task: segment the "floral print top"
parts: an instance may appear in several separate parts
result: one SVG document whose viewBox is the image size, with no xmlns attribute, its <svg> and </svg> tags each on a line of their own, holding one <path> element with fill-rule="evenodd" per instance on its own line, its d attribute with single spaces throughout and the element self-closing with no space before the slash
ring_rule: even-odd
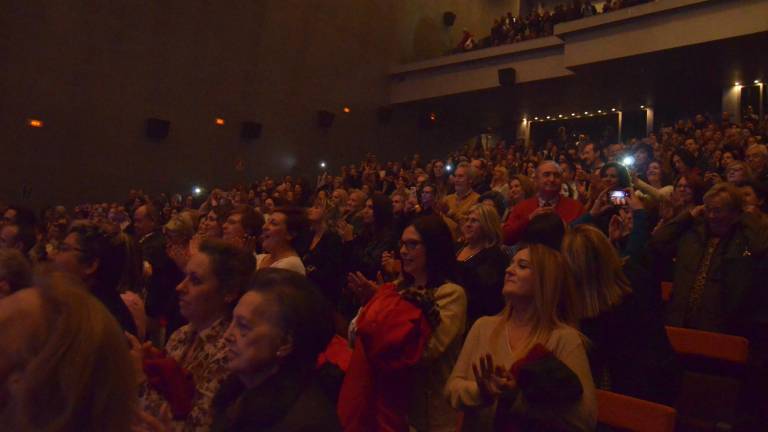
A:
<svg viewBox="0 0 768 432">
<path fill-rule="evenodd" d="M 209 327 L 199 332 L 195 332 L 188 323 L 173 333 L 166 345 L 166 351 L 168 356 L 173 358 L 194 377 L 196 391 L 191 412 L 185 420 L 173 422 L 174 430 L 181 431 L 209 431 L 212 421 L 212 411 L 211 406 L 213 398 L 227 374 L 226 348 L 223 336 L 229 325 L 229 319 L 220 319 Z M 145 411 L 160 418 L 163 406 L 168 404 L 159 393 L 151 389 L 141 398 Z"/>
</svg>

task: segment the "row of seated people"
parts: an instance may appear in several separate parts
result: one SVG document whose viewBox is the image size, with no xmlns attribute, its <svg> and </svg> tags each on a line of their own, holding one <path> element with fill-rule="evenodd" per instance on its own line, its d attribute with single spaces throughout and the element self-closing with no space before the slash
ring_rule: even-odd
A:
<svg viewBox="0 0 768 432">
<path fill-rule="evenodd" d="M 495 273 L 504 273 L 495 315 L 469 318 L 468 310 L 475 294 L 455 282 L 463 279 L 452 270 L 473 260 L 472 245 L 483 245 L 482 250 L 499 247 L 501 226 L 496 209 L 483 203 L 472 206 L 462 230 L 468 244 L 455 255 L 451 231 L 439 215 L 420 216 L 402 230 L 398 260 L 399 275 L 392 283 L 371 283 L 362 278 L 349 284 L 358 299 L 365 299 L 350 328 L 353 349 L 343 380 L 307 383 L 311 372 L 289 369 L 297 352 L 304 353 L 301 369 L 314 368 L 317 355 L 327 347 L 335 325 L 330 303 L 300 275 L 301 268 L 270 271 L 266 267 L 290 267 L 264 235 L 266 255 L 256 259 L 241 243 L 203 239 L 186 261 L 184 278 L 177 287 L 181 315 L 189 322 L 173 333 L 163 352 L 128 332 L 134 371 L 142 403 L 139 423 L 192 428 L 227 430 L 259 425 L 261 421 L 290 422 L 312 421 L 318 427 L 336 427 L 333 403 L 325 406 L 318 401 L 338 400 L 338 416 L 345 430 L 401 429 L 409 424 L 420 430 L 451 430 L 456 418 L 451 406 L 467 410 L 465 425 L 470 431 L 498 421 L 516 428 L 549 427 L 590 431 L 595 421 L 594 385 L 653 400 L 666 401 L 673 397 L 676 366 L 664 329 L 659 287 L 644 265 L 641 239 L 624 261 L 602 231 L 585 224 L 569 230 L 555 211 L 547 210 L 531 217 L 509 261 L 501 259 Z M 113 255 L 128 242 L 124 233 L 98 233 L 99 227 L 75 224 L 52 257 L 54 266 L 78 279 L 55 275 L 42 279 L 33 290 L 22 289 L 5 300 L 11 317 L 8 336 L 21 343 L 32 338 L 26 331 L 44 331 L 24 325 L 18 316 L 39 316 L 41 329 L 52 329 L 43 323 L 70 306 L 45 305 L 45 301 L 57 301 L 57 287 L 64 286 L 91 293 L 115 318 L 113 326 L 129 332 L 133 315 L 119 312 L 116 286 L 122 270 Z M 705 199 L 710 207 L 731 212 L 742 196 L 732 185 L 716 186 Z M 547 184 L 547 170 L 557 164 L 544 162 L 536 174 L 541 185 Z M 635 195 L 627 204 L 637 216 L 643 214 L 641 199 Z M 275 396 L 292 400 L 281 411 L 272 405 Z M 311 407 L 321 410 L 310 420 L 298 414 Z M 38 347 L 20 347 L 20 352 L 46 353 Z M 279 388 L 264 401 L 265 388 Z M 269 220 L 287 217 L 281 208 Z M 302 293 L 270 292 L 289 287 Z M 110 245 L 93 241 L 98 237 L 110 238 Z M 295 251 L 287 256 L 302 264 Z M 297 308 L 277 317 L 282 308 Z M 129 404 L 128 394 L 117 400 Z M 62 312 L 58 319 L 72 319 Z"/>
<path fill-rule="evenodd" d="M 62 422 L 78 429 L 294 430 L 305 426 L 325 430 L 376 430 L 383 429 L 452 430 L 457 408 L 466 412 L 464 428 L 482 430 L 492 422 L 528 430 L 538 427 L 590 430 L 595 422 L 594 386 L 664 403 L 674 399 L 677 367 L 663 328 L 664 324 L 744 334 L 766 314 L 761 287 L 766 231 L 760 182 L 749 181 L 749 169 L 760 175 L 768 161 L 764 146 L 745 139 L 747 162 L 736 175 L 729 170 L 739 159 L 728 162 L 726 177 L 698 195 L 687 182 L 698 174 L 683 171 L 667 199 L 649 175 L 645 187 L 615 160 L 615 149 L 602 149 L 607 162 L 601 166 L 593 144 L 582 147 L 581 163 L 590 169 L 586 206 L 563 187 L 569 161 L 544 160 L 533 169 L 531 197 L 519 193 L 526 176 L 517 176 L 507 184 L 508 200 L 473 191 L 494 183 L 502 154 L 457 165 L 447 189 L 428 178 L 415 192 L 397 187 L 391 197 L 376 192 L 380 185 L 369 184 L 370 198 L 361 190 L 333 189 L 349 179 L 322 183 L 310 208 L 262 207 L 264 214 L 230 196 L 236 206 L 212 196 L 196 210 L 181 209 L 166 222 L 156 205 L 138 200 L 129 225 L 113 223 L 96 211 L 91 222 L 61 223 L 62 211 L 46 236 L 35 236 L 29 211 L 14 206 L 3 212 L 0 288 L 8 298 L 2 302 L 3 342 L 23 356 L 4 359 L 3 381 L 16 397 L 3 406 L 9 430 L 45 427 L 33 422 Z M 108 393 L 125 417 L 116 416 L 113 405 L 90 417 L 68 417 L 69 408 L 89 400 L 90 391 Z M 130 334 L 129 362 L 113 358 L 115 333 L 93 333 L 97 316 Z M 61 386 L 58 376 L 74 364 L 66 355 L 110 364 L 110 368 L 83 368 L 84 375 L 65 377 L 88 382 Z M 673 275 L 675 288 L 665 311 L 660 299 L 659 276 Z M 50 387 L 83 389 L 54 395 L 59 404 L 41 403 L 36 397 Z M 638 165 L 653 166 L 641 153 L 666 149 L 650 144 L 633 148 Z M 669 216 L 653 206 L 665 198 L 677 205 Z M 42 274 L 36 282 L 30 278 L 32 265 Z M 47 274 L 48 266 L 71 275 Z M 686 140 L 672 138 L 669 142 L 691 147 Z M 91 292 L 88 300 L 68 291 Z M 334 331 L 349 340 L 330 339 Z M 611 201 L 612 192 L 629 192 Z M 318 353 L 325 363 L 318 372 Z M 679 173 L 689 166 L 674 164 Z"/>
</svg>

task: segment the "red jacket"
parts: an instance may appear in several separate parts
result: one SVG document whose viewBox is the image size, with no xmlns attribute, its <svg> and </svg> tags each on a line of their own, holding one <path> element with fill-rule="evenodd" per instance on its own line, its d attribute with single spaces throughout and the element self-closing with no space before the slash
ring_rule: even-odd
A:
<svg viewBox="0 0 768 432">
<path fill-rule="evenodd" d="M 351 361 L 341 389 L 338 405 L 338 414 L 344 430 L 348 432 L 408 432 L 407 414 L 414 366 L 418 364 L 431 334 L 431 328 L 422 310 L 400 296 L 392 283 L 380 287 L 375 295 L 363 309 L 357 319 L 357 336 Z"/>
<path fill-rule="evenodd" d="M 515 206 L 503 226 L 504 244 L 511 245 L 518 243 L 523 232 L 528 224 L 530 215 L 539 207 L 539 199 L 537 195 L 521 202 Z M 573 199 L 561 196 L 555 208 L 555 212 L 567 223 L 569 224 L 584 213 L 584 208 L 581 203 Z"/>
</svg>

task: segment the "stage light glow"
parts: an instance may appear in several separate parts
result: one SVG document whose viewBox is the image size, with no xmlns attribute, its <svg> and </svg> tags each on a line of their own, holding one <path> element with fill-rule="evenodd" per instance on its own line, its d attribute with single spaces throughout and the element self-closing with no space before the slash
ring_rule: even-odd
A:
<svg viewBox="0 0 768 432">
<path fill-rule="evenodd" d="M 44 124 L 41 120 L 37 119 L 28 119 L 28 123 L 27 121 L 28 126 L 35 128 L 42 128 Z"/>
<path fill-rule="evenodd" d="M 221 126 L 225 125 L 225 120 L 222 118 L 215 118 L 215 124 L 219 126 Z"/>
</svg>

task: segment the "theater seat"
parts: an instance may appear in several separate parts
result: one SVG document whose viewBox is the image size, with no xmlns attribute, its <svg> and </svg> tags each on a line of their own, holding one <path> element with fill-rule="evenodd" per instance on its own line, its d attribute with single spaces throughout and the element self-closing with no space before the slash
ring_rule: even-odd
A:
<svg viewBox="0 0 768 432">
<path fill-rule="evenodd" d="M 611 392 L 597 389 L 596 394 L 598 409 L 598 420 L 599 424 L 622 430 L 641 432 L 671 432 L 675 430 L 676 411 L 671 407 Z"/>
<path fill-rule="evenodd" d="M 684 369 L 677 401 L 675 405 L 678 415 L 678 430 L 691 431 L 738 430 L 738 426 L 744 421 L 742 406 L 742 393 L 747 360 L 749 356 L 749 341 L 742 337 L 696 330 L 673 327 L 667 327 L 667 332 L 672 347 L 680 356 Z"/>
<path fill-rule="evenodd" d="M 661 293 L 662 299 L 665 303 L 669 301 L 671 299 L 673 287 L 673 283 L 668 281 L 665 281 L 661 282 Z"/>
<path fill-rule="evenodd" d="M 667 326 L 666 329 L 670 342 L 674 350 L 679 354 L 685 356 L 691 356 L 731 363 L 737 365 L 745 365 L 749 354 L 749 341 L 745 338 L 737 336 L 723 334 L 683 328 Z"/>
</svg>

